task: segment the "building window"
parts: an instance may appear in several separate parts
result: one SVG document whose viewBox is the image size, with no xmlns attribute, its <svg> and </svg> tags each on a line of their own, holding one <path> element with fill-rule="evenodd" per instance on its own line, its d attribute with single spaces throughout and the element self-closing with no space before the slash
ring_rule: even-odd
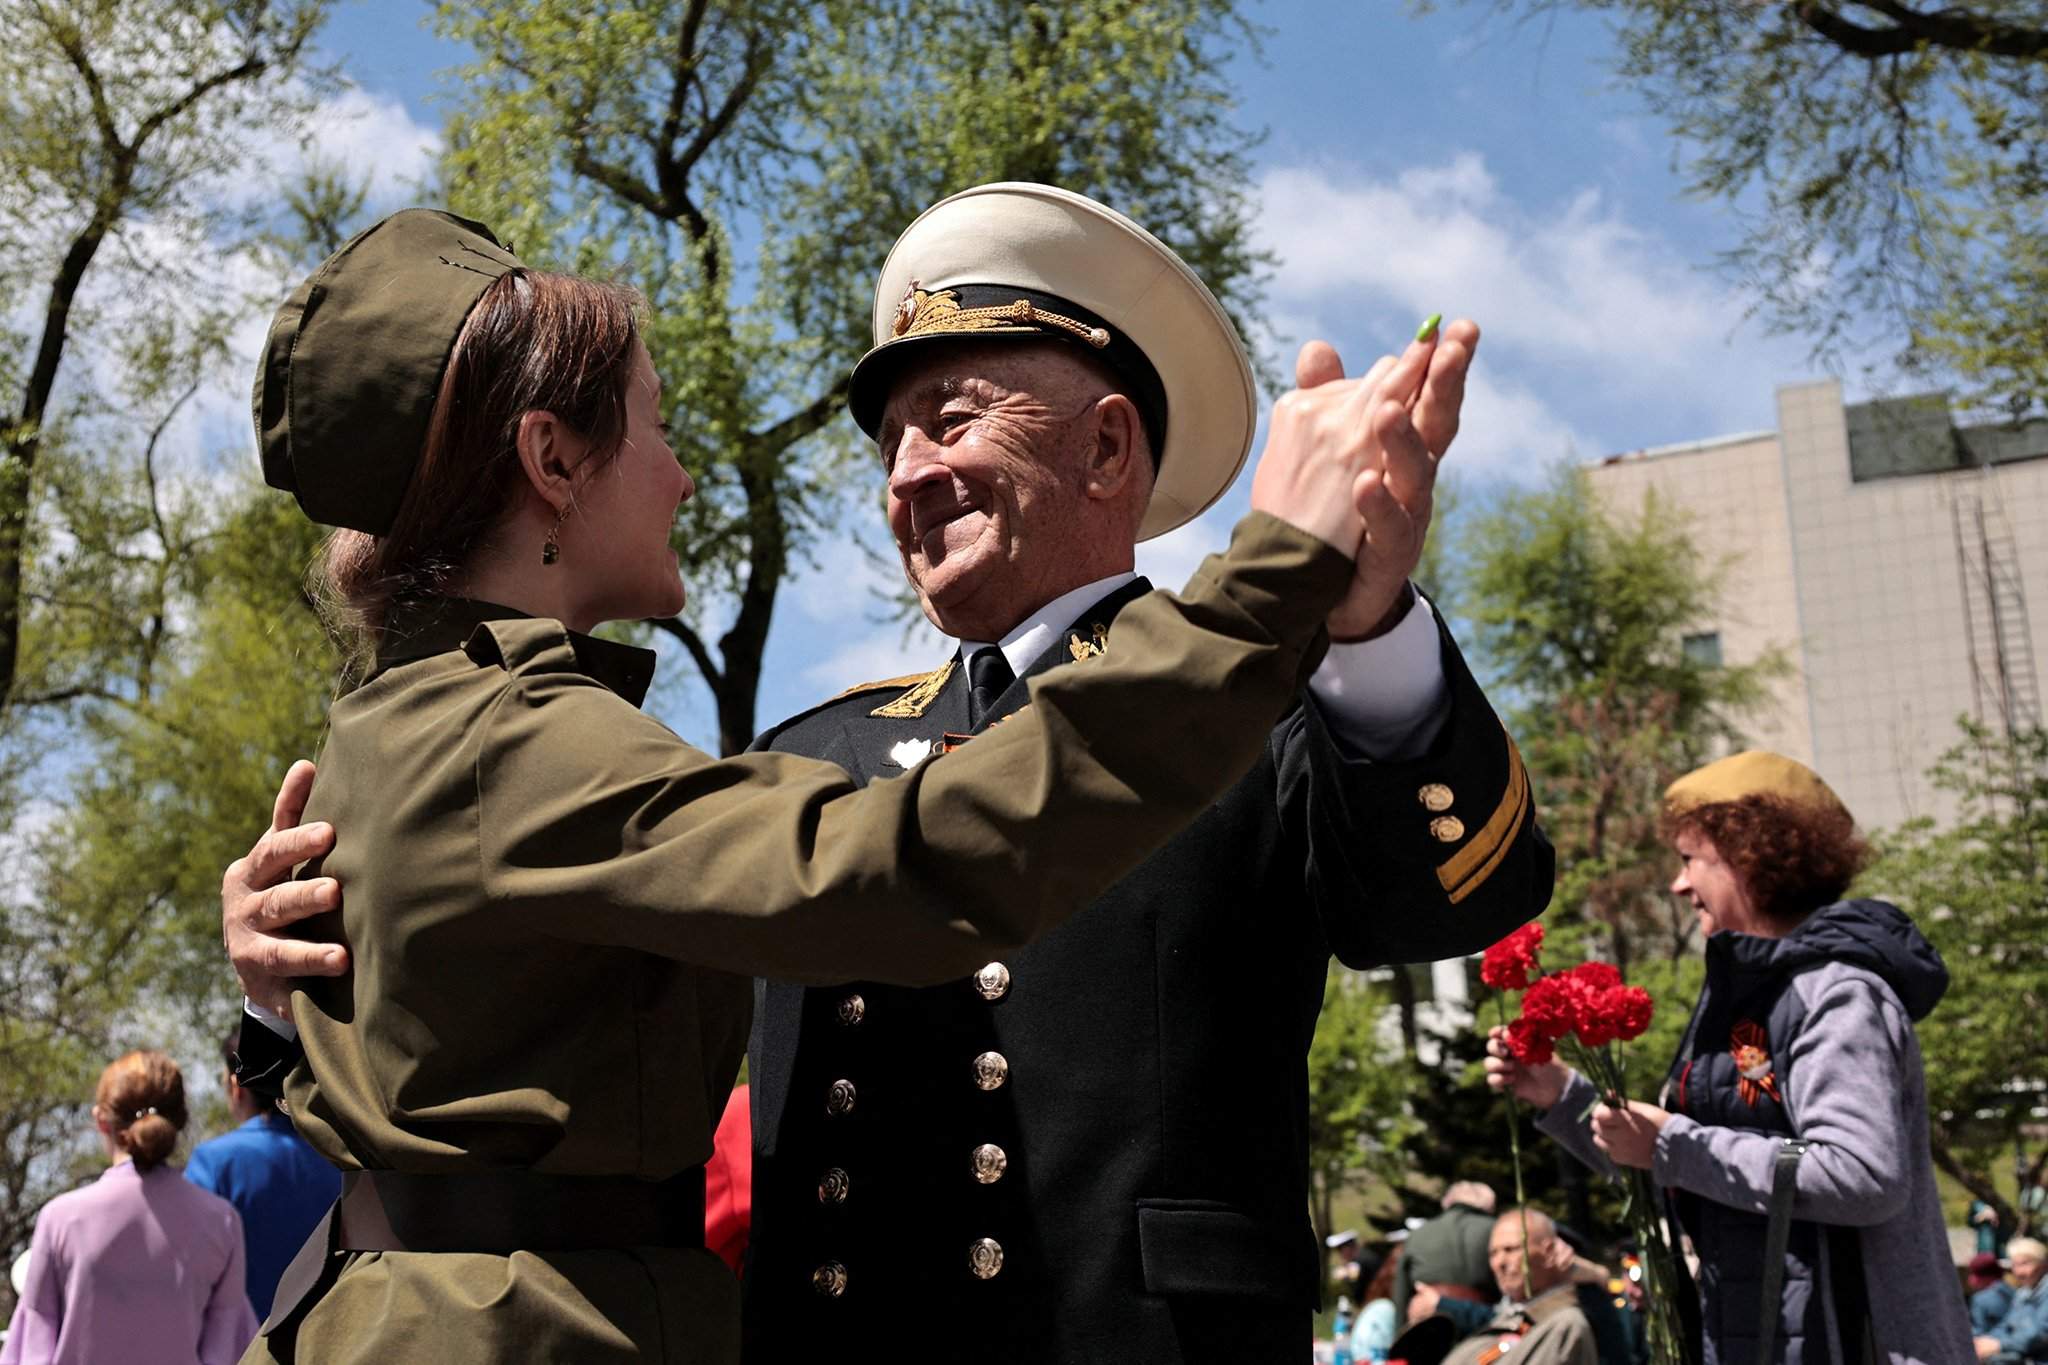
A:
<svg viewBox="0 0 2048 1365">
<path fill-rule="evenodd" d="M 1685 635 L 1682 641 L 1682 653 L 1687 662 L 1703 668 L 1720 668 L 1724 662 L 1719 632 L 1705 632 Z"/>
</svg>

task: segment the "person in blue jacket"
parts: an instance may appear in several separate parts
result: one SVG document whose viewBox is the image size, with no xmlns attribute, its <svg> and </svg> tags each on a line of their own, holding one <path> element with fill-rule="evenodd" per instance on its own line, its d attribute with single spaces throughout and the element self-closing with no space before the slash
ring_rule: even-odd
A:
<svg viewBox="0 0 2048 1365">
<path fill-rule="evenodd" d="M 247 1294 L 258 1317 L 267 1319 L 282 1272 L 341 1191 L 341 1174 L 302 1138 L 276 1104 L 240 1086 L 232 1075 L 241 1036 L 239 1026 L 222 1047 L 227 1065 L 226 1086 L 230 1110 L 239 1125 L 227 1133 L 196 1145 L 185 1169 L 185 1179 L 228 1200 L 240 1212 L 245 1243 Z"/>
<path fill-rule="evenodd" d="M 1977 1358 L 1999 1365 L 2032 1365 L 2048 1360 L 2048 1285 L 2044 1285 L 2044 1277 L 2048 1277 L 2048 1246 L 2033 1238 L 2014 1238 L 2007 1246 L 2016 1288 L 2004 1318 L 1988 1332 L 1975 1338 Z"/>
</svg>

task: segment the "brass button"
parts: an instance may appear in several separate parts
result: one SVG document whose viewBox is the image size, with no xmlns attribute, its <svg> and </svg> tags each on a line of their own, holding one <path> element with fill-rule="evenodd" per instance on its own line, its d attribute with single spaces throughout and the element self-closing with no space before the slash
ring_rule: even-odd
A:
<svg viewBox="0 0 2048 1365">
<path fill-rule="evenodd" d="M 1004 1260 L 1003 1248 L 992 1238 L 980 1238 L 971 1244 L 968 1250 L 968 1262 L 970 1271 L 976 1278 L 984 1280 L 993 1278 L 1002 1268 Z"/>
<path fill-rule="evenodd" d="M 834 1261 L 821 1264 L 813 1273 L 812 1286 L 817 1293 L 828 1298 L 839 1298 L 846 1290 L 848 1279 L 847 1269 L 840 1263 Z"/>
<path fill-rule="evenodd" d="M 1444 843 L 1454 843 L 1465 835 L 1465 826 L 1458 817 L 1446 815 L 1430 821 L 1429 830 L 1433 837 Z"/>
<path fill-rule="evenodd" d="M 856 1099 L 856 1088 L 850 1080 L 840 1079 L 833 1082 L 828 1091 L 826 1106 L 828 1114 L 835 1117 L 847 1115 L 854 1110 Z"/>
<path fill-rule="evenodd" d="M 837 1007 L 837 1019 L 841 1025 L 849 1027 L 857 1025 L 863 1021 L 866 1011 L 866 1005 L 863 997 L 857 993 L 848 995 L 839 1001 Z"/>
<path fill-rule="evenodd" d="M 1009 1071 L 1009 1065 L 1006 1058 L 998 1052 L 989 1051 L 978 1055 L 973 1062 L 975 1083 L 982 1091 L 995 1091 L 1005 1084 Z"/>
<path fill-rule="evenodd" d="M 818 1187 L 818 1197 L 821 1204 L 839 1205 L 845 1202 L 850 1192 L 850 1179 L 847 1172 L 843 1168 L 833 1167 L 826 1170 L 819 1180 Z"/>
<path fill-rule="evenodd" d="M 1001 962 L 991 962 L 975 972 L 974 987 L 984 1000 L 994 1001 L 1003 997 L 1011 985 L 1011 975 L 1007 967 Z"/>
<path fill-rule="evenodd" d="M 1001 1179 L 1007 1168 L 1007 1155 L 1000 1146 L 993 1144 L 982 1144 L 974 1149 L 972 1156 L 973 1177 L 981 1184 L 992 1184 Z"/>
<path fill-rule="evenodd" d="M 1429 811 L 1438 813 L 1446 811 L 1453 805 L 1454 795 L 1449 787 L 1440 783 L 1432 783 L 1422 786 L 1417 793 L 1418 800 Z"/>
</svg>

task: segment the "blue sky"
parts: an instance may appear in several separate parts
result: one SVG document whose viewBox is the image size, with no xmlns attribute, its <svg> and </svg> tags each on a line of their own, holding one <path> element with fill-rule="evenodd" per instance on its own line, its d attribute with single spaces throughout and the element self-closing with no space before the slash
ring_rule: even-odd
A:
<svg viewBox="0 0 2048 1365">
<path fill-rule="evenodd" d="M 1534 478 L 1555 462 L 1776 425 L 1774 387 L 1817 375 L 1798 338 L 1769 338 L 1745 318 L 1745 302 L 1705 268 L 1738 232 L 1726 207 L 1685 198 L 1670 138 L 1637 99 L 1615 87 L 1604 65 L 1614 47 L 1602 23 L 1573 14 L 1531 23 L 1502 18 L 1486 4 L 1451 4 L 1417 19 L 1400 0 L 1313 0 L 1255 5 L 1250 12 L 1271 30 L 1263 57 L 1232 64 L 1244 122 L 1268 132 L 1255 160 L 1261 238 L 1279 257 L 1267 303 L 1283 356 L 1309 336 L 1324 336 L 1356 363 L 1398 344 L 1428 312 L 1471 315 L 1486 329 L 1462 433 L 1446 467 L 1471 480 Z M 879 543 L 879 520 L 819 549 L 819 564 L 789 585 L 776 619 L 759 713 L 764 724 L 855 682 L 933 666 L 947 649 L 929 630 L 871 625 L 872 591 L 888 574 L 863 547 Z M 342 0 L 326 33 L 326 48 L 360 87 L 325 138 L 362 169 L 376 169 L 384 207 L 403 201 L 405 179 L 430 153 L 441 116 L 436 77 L 464 54 L 430 34 L 412 0 Z M 1245 502 L 1247 478 L 1198 523 L 1141 550 L 1140 567 L 1170 586 L 1223 541 Z M 653 709 L 689 739 L 712 738 L 709 698 L 680 654 L 666 658 Z"/>
</svg>

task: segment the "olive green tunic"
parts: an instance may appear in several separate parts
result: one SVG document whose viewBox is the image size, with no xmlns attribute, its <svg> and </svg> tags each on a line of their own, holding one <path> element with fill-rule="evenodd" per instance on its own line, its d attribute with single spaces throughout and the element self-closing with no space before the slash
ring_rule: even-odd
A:
<svg viewBox="0 0 2048 1365">
<path fill-rule="evenodd" d="M 497 1168 L 660 1179 L 703 1163 L 747 1040 L 753 974 L 817 983 L 856 978 L 923 984 L 956 979 L 1083 908 L 1213 801 L 1250 766 L 1321 653 L 1320 623 L 1350 580 L 1350 562 L 1309 536 L 1255 513 L 1178 597 L 1155 592 L 1120 615 L 1115 654 L 1035 681 L 1031 706 L 961 749 L 862 790 L 833 765 L 767 752 L 716 760 L 638 711 L 652 656 L 482 603 L 444 601 L 386 654 L 373 678 L 336 704 L 308 819 L 330 821 L 339 833 L 324 867 L 348 887 L 339 929 L 353 951 L 350 975 L 306 982 L 292 999 L 306 1055 L 286 1084 L 299 1130 L 340 1167 L 429 1173 Z M 294 1323 L 251 1346 L 250 1358 L 334 1362 L 540 1360 L 732 1361 L 737 1355 L 737 1287 L 726 1267 L 704 1250 L 624 1250 L 568 1253 L 344 1253 L 339 1277 Z"/>
</svg>

